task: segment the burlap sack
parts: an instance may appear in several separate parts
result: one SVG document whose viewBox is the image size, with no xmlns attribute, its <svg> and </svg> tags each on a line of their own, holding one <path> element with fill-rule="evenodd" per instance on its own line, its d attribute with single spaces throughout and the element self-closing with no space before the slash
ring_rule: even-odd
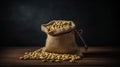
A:
<svg viewBox="0 0 120 67">
<path fill-rule="evenodd" d="M 52 31 L 50 31 L 45 27 L 47 26 L 54 23 L 56 21 L 61 21 L 62 23 L 62 20 L 55 20 L 53 21 L 52 21 L 47 24 L 42 24 L 41 26 L 41 30 L 47 34 L 46 45 L 45 43 L 44 51 L 58 53 L 78 53 L 79 49 L 76 43 L 74 34 L 75 24 L 71 21 L 65 21 L 67 22 L 71 25 L 69 25 L 61 29 L 57 29 Z"/>
</svg>

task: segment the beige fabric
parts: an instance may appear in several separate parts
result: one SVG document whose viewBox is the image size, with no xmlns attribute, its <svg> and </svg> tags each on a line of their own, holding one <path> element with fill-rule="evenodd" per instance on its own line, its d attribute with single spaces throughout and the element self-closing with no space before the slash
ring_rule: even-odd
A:
<svg viewBox="0 0 120 67">
<path fill-rule="evenodd" d="M 50 52 L 61 53 L 77 53 L 79 50 L 77 45 L 75 41 L 75 38 L 74 34 L 75 24 L 71 21 L 66 21 L 71 24 L 71 26 L 67 26 L 61 29 L 57 29 L 53 31 L 49 31 L 46 27 L 46 26 L 51 24 L 55 22 L 54 21 L 58 21 L 56 20 L 55 20 L 53 21 L 52 21 L 47 24 L 42 24 L 41 27 L 42 31 L 46 33 L 47 35 L 46 43 L 44 49 L 44 51 Z"/>
</svg>

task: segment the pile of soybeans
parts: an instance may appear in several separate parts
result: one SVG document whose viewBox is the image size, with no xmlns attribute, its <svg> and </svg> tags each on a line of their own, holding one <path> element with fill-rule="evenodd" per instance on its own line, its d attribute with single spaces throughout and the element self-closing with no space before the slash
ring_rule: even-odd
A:
<svg viewBox="0 0 120 67">
<path fill-rule="evenodd" d="M 61 20 L 56 20 L 58 21 L 54 21 L 54 23 L 47 26 L 46 27 L 49 31 L 56 30 L 54 29 L 64 28 L 66 26 L 70 26 L 72 24 L 70 22 Z"/>
<path fill-rule="evenodd" d="M 78 56 L 80 55 L 72 54 L 63 54 L 55 53 L 45 52 L 36 51 L 32 52 L 25 52 L 24 56 L 19 58 L 22 60 L 40 60 L 44 62 L 63 62 L 64 61 L 75 62 L 82 57 Z"/>
</svg>

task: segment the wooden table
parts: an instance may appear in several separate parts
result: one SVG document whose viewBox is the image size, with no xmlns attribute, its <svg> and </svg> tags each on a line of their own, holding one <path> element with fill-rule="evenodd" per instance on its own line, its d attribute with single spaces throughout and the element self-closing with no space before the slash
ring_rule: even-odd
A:
<svg viewBox="0 0 120 67">
<path fill-rule="evenodd" d="M 28 51 L 27 52 L 36 50 L 40 48 L 41 47 L 0 47 L 1 48 L 0 51 L 1 55 L 0 53 L 0 67 L 3 66 L 39 66 L 43 65 L 47 66 L 48 65 L 52 65 L 61 66 L 61 65 L 66 67 L 69 66 L 67 67 L 72 66 L 93 66 L 91 67 L 95 66 L 99 66 L 100 65 L 105 66 L 118 65 L 119 61 L 119 56 L 120 58 L 119 52 L 120 54 L 120 48 L 118 47 L 89 47 L 88 51 L 86 53 L 83 47 L 80 48 L 80 49 L 84 54 L 85 57 L 81 60 L 80 60 L 76 63 L 64 62 L 58 63 L 52 62 L 54 63 L 48 62 L 42 62 L 39 60 L 20 60 L 19 57 L 24 55 L 24 52 Z"/>
</svg>

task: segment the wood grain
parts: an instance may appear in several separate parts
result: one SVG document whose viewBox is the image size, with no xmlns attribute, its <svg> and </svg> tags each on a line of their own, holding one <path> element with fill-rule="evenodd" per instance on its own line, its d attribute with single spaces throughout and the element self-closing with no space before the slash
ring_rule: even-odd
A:
<svg viewBox="0 0 120 67">
<path fill-rule="evenodd" d="M 41 47 L 1 47 L 1 51 L 0 52 L 1 52 L 0 59 L 0 65 L 4 66 L 19 65 L 29 65 L 33 66 L 34 65 L 39 65 L 37 66 L 42 65 L 73 65 L 77 66 L 75 65 L 82 66 L 87 66 L 85 65 L 89 66 L 93 65 L 91 66 L 102 65 L 116 65 L 120 62 L 118 62 L 119 58 L 120 54 L 119 56 L 120 51 L 119 47 L 89 47 L 87 52 L 86 53 L 83 47 L 79 49 L 83 52 L 84 56 L 84 58 L 80 60 L 76 63 L 65 62 L 57 63 L 53 62 L 55 63 L 47 62 L 42 62 L 39 60 L 20 60 L 19 57 L 24 55 L 24 52 L 27 52 L 36 50 L 40 48 Z"/>
</svg>

